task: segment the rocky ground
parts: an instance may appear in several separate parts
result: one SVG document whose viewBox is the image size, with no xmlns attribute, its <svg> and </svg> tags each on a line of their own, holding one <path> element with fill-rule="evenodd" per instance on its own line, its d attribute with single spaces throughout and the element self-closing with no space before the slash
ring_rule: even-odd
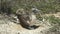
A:
<svg viewBox="0 0 60 34">
<path fill-rule="evenodd" d="M 21 25 L 14 23 L 12 20 L 14 20 L 7 16 L 7 15 L 2 15 L 0 14 L 0 34 L 53 34 L 53 33 L 46 33 L 49 30 L 49 28 L 53 27 L 47 22 L 46 23 L 41 23 L 39 28 L 33 30 L 29 30 L 24 28 Z M 55 34 L 55 33 L 54 34 Z"/>
</svg>

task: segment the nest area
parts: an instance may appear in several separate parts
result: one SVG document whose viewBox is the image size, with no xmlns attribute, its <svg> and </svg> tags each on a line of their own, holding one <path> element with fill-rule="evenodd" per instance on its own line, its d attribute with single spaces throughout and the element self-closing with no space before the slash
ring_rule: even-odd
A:
<svg viewBox="0 0 60 34">
<path fill-rule="evenodd" d="M 35 29 L 38 28 L 39 26 L 37 26 L 33 24 L 35 20 L 36 21 L 35 19 L 37 18 L 34 18 L 34 17 L 36 17 L 36 16 L 30 16 L 34 14 L 29 14 L 28 12 L 24 12 L 23 10 L 18 10 L 16 13 L 17 13 L 17 17 L 19 19 L 20 24 L 24 28 L 32 30 L 31 29 Z M 27 21 L 29 21 L 27 22 Z M 33 21 L 31 22 L 31 21 Z M 33 18 L 34 18 L 34 19 Z M 29 23 L 28 23 L 29 22 Z M 32 24 L 32 25 L 31 25 Z"/>
</svg>

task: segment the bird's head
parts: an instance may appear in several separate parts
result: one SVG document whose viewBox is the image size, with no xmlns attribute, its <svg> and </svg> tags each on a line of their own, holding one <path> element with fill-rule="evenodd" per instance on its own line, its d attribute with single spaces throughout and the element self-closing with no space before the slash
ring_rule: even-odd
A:
<svg viewBox="0 0 60 34">
<path fill-rule="evenodd" d="M 19 9 L 16 11 L 16 14 L 22 15 L 20 14 L 25 14 L 24 9 Z"/>
</svg>

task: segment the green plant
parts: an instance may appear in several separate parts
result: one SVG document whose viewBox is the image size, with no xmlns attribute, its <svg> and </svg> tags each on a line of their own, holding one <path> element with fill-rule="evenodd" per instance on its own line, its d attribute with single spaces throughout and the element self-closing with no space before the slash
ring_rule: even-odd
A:
<svg viewBox="0 0 60 34">
<path fill-rule="evenodd" d="M 53 16 L 49 16 L 48 19 L 51 24 L 59 24 L 60 26 L 60 19 L 52 15 Z"/>
<path fill-rule="evenodd" d="M 31 10 L 32 7 L 35 6 L 37 9 L 41 10 L 40 12 L 42 12 L 44 15 L 45 13 L 57 13 L 57 12 L 60 12 L 60 1 L 59 0 L 10 0 L 10 1 L 9 0 L 3 0 L 2 4 L 4 2 L 6 2 L 7 3 L 7 6 L 13 6 L 11 8 L 12 9 L 12 12 L 16 12 L 17 9 L 22 8 L 27 10 Z M 0 2 L 1 5 L 1 2 Z M 8 3 L 9 3 L 9 4 Z"/>
</svg>

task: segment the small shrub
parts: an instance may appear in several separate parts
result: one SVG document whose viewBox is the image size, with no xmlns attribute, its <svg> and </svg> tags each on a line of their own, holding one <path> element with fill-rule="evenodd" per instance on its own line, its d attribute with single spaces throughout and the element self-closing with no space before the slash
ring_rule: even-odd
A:
<svg viewBox="0 0 60 34">
<path fill-rule="evenodd" d="M 6 13 L 8 15 L 12 13 L 12 11 L 10 3 L 5 1 L 1 1 L 1 5 L 0 9 L 1 7 L 0 13 L 4 13 L 2 14 Z"/>
</svg>

